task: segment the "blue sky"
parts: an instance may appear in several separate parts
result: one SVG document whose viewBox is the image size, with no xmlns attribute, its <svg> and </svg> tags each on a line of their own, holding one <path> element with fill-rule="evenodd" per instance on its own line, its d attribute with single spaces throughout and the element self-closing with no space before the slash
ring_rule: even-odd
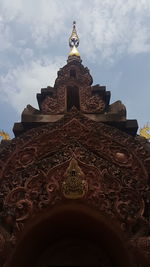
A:
<svg viewBox="0 0 150 267">
<path fill-rule="evenodd" d="M 89 68 L 94 80 L 94 84 L 106 85 L 107 89 L 111 91 L 111 102 L 121 100 L 126 106 L 128 119 L 137 119 L 140 127 L 147 123 L 150 119 L 150 14 L 150 0 L 58 0 L 0 0 L 0 128 L 6 131 L 13 137 L 12 131 L 13 123 L 21 120 L 21 113 L 28 103 L 37 108 L 36 95 L 42 87 L 53 86 L 59 68 L 65 65 L 69 51 L 68 41 L 72 28 L 72 21 L 76 20 L 78 34 L 80 38 L 80 44 L 79 49 L 83 64 Z"/>
</svg>

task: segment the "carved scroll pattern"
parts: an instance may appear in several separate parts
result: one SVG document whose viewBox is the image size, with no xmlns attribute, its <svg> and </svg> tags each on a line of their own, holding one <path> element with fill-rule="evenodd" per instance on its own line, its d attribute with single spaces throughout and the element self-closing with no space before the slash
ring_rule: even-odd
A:
<svg viewBox="0 0 150 267">
<path fill-rule="evenodd" d="M 81 169 L 85 175 L 85 179 L 88 185 L 88 190 L 85 195 L 80 201 L 95 208 L 108 215 L 117 219 L 123 229 L 131 232 L 137 218 L 143 218 L 144 208 L 143 196 L 148 189 L 147 182 L 147 173 L 143 164 L 139 157 L 145 158 L 144 150 L 133 139 L 113 128 L 103 125 L 96 125 L 88 121 L 84 124 L 84 119 L 78 120 L 74 118 L 58 127 L 45 126 L 31 131 L 20 138 L 11 142 L 7 147 L 3 147 L 1 154 L 1 167 L 0 171 L 1 177 L 1 186 L 0 197 L 2 205 L 1 212 L 1 226 L 3 230 L 0 237 L 1 243 L 0 247 L 2 252 L 6 244 L 10 244 L 9 248 L 14 246 L 17 232 L 23 230 L 25 222 L 29 220 L 31 216 L 39 213 L 41 209 L 46 208 L 50 205 L 55 205 L 61 202 L 64 198 L 61 190 L 65 172 L 73 155 L 75 156 Z"/>
<path fill-rule="evenodd" d="M 58 98 L 57 96 L 53 97 L 47 96 L 46 97 L 42 103 L 41 105 L 41 109 L 44 114 L 48 113 L 52 114 L 56 114 L 63 113 L 65 110 L 65 88 L 64 86 L 60 86 L 57 90 L 57 92 Z"/>
<path fill-rule="evenodd" d="M 86 87 L 85 86 L 81 88 L 80 89 L 80 103 L 81 111 L 88 113 L 92 112 L 96 112 L 101 113 L 104 111 L 106 105 L 103 99 L 98 95 L 93 95 L 92 97 L 91 92 L 91 88 L 90 86 Z"/>
</svg>

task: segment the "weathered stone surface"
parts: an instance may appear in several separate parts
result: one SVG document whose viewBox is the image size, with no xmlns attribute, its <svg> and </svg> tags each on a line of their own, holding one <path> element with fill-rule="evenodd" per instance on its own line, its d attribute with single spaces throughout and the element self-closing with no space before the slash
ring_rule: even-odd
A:
<svg viewBox="0 0 150 267">
<path fill-rule="evenodd" d="M 8 246 L 8 251 L 12 251 L 17 240 L 18 232 L 22 232 L 27 224 L 34 216 L 39 214 L 48 207 L 57 205 L 64 201 L 64 196 L 62 186 L 65 179 L 65 173 L 73 157 L 84 174 L 84 179 L 87 186 L 82 197 L 80 198 L 80 202 L 91 207 L 108 216 L 119 223 L 121 228 L 131 240 L 135 250 L 143 250 L 143 240 L 149 240 L 149 207 L 147 200 L 149 197 L 149 170 L 146 163 L 150 156 L 149 151 L 145 151 L 141 143 L 129 135 L 124 133 L 113 127 L 101 123 L 88 120 L 74 108 L 70 113 L 56 123 L 50 123 L 28 131 L 20 137 L 8 142 L 7 146 L 1 147 L 0 158 L 0 166 L 1 226 L 1 255 Z M 145 243 L 142 256 L 148 258 L 149 252 L 149 243 Z M 135 247 L 134 239 L 139 243 Z"/>
<path fill-rule="evenodd" d="M 135 135 L 138 127 L 136 120 L 130 121 L 126 119 L 126 110 L 125 106 L 120 102 L 122 101 L 117 101 L 111 105 L 109 104 L 110 98 L 110 92 L 106 90 L 106 86 L 100 86 L 99 84 L 92 86 L 93 80 L 89 72 L 88 68 L 84 67 L 79 61 L 73 60 L 58 71 L 58 75 L 55 82 L 54 87 L 41 88 L 41 93 L 37 93 L 37 98 L 39 106 L 39 110 L 35 109 L 29 105 L 25 108 L 22 114 L 22 119 L 21 123 L 15 124 L 13 129 L 15 136 L 18 136 L 24 132 L 32 128 L 37 127 L 44 124 L 58 121 L 61 118 L 74 106 L 83 114 L 90 119 L 95 121 L 104 122 L 110 124 L 115 127 L 132 135 Z M 68 105 L 69 101 L 71 103 Z"/>
</svg>

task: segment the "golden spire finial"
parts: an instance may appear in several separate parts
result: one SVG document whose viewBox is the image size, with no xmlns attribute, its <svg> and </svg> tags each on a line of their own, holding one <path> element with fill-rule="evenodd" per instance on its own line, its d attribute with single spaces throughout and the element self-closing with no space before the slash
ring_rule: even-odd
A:
<svg viewBox="0 0 150 267">
<path fill-rule="evenodd" d="M 73 28 L 72 33 L 69 39 L 69 45 L 71 49 L 70 54 L 69 52 L 69 56 L 75 56 L 80 57 L 80 55 L 77 49 L 77 48 L 79 45 L 79 38 L 77 34 L 76 27 L 76 23 L 77 22 L 73 21 Z"/>
</svg>

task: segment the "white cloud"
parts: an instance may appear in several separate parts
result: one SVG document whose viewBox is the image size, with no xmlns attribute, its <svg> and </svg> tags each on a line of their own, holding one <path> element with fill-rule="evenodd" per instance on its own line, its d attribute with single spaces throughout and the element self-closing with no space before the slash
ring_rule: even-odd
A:
<svg viewBox="0 0 150 267">
<path fill-rule="evenodd" d="M 122 54 L 131 53 L 141 53 L 150 51 L 150 33 L 149 29 L 150 11 L 150 1 L 148 0 L 143 1 L 131 0 L 124 2 L 124 0 L 113 0 L 109 1 L 107 0 L 99 1 L 95 0 L 97 1 L 93 1 L 93 7 L 89 8 L 89 5 L 86 9 L 82 17 L 82 11 L 80 11 L 80 24 L 82 28 L 82 37 L 83 47 L 88 47 L 88 51 L 96 61 L 98 54 L 101 59 L 114 59 Z"/>
<path fill-rule="evenodd" d="M 39 48 L 43 47 L 47 47 L 53 42 L 62 44 L 70 30 L 69 25 L 70 21 L 76 19 L 78 22 L 78 26 L 81 38 L 81 51 L 84 53 L 89 53 L 93 58 L 97 58 L 97 52 L 101 58 L 109 59 L 110 57 L 114 58 L 123 53 L 140 53 L 150 51 L 149 45 L 150 41 L 149 21 L 150 17 L 150 0 L 126 0 L 126 2 L 123 0 L 86 0 L 88 1 L 80 0 L 76 1 L 70 0 L 22 0 L 2 0 L 1 9 L 2 16 L 5 20 L 6 23 L 13 22 L 11 27 L 12 33 L 15 34 L 16 26 L 21 30 L 22 28 L 22 36 L 24 31 L 26 32 L 30 41 Z M 136 41 L 139 44 L 136 46 Z"/>
<path fill-rule="evenodd" d="M 62 64 L 63 59 L 57 59 L 56 57 L 56 59 L 48 63 L 49 62 L 39 61 L 41 60 L 35 61 L 31 61 L 29 65 L 24 65 L 13 70 L 10 70 L 7 75 L 1 77 L 0 82 L 0 87 L 3 88 L 0 92 L 0 96 L 7 102 L 13 106 L 20 114 L 27 104 L 30 104 L 37 108 L 36 93 L 40 92 L 40 89 L 49 85 L 53 86 L 55 80 L 57 75 L 57 72 L 59 68 Z"/>
<path fill-rule="evenodd" d="M 4 24 L 2 17 L 0 20 L 0 52 L 1 52 L 10 48 L 12 44 L 11 43 L 11 32 L 9 26 Z"/>
<path fill-rule="evenodd" d="M 73 20 L 77 20 L 77 28 L 81 42 L 79 48 L 80 54 L 97 63 L 102 62 L 114 62 L 120 57 L 129 54 L 134 54 L 150 52 L 150 0 L 82 0 L 14 0 L 1 0 L 0 7 L 0 52 L 3 51 L 0 60 L 5 56 L 5 59 L 0 67 L 5 65 L 5 74 L 1 74 L 0 79 L 1 83 L 0 93 L 3 98 L 13 105 L 19 113 L 27 103 L 36 104 L 35 94 L 42 87 L 47 86 L 48 81 L 53 84 L 58 69 L 64 64 L 61 59 L 56 58 L 59 49 L 60 52 L 66 45 L 66 51 L 70 49 L 67 46 L 67 42 L 71 29 L 71 24 Z"/>
<path fill-rule="evenodd" d="M 150 50 L 150 36 L 149 29 L 144 28 L 140 28 L 139 26 L 139 28 L 135 33 L 134 37 L 131 41 L 128 52 L 130 53 L 136 54 L 144 52 L 149 52 Z"/>
</svg>

